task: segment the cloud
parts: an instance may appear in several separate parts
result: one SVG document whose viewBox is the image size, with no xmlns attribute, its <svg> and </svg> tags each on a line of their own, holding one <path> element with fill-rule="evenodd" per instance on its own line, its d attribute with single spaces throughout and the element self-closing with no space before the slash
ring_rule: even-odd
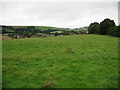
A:
<svg viewBox="0 0 120 90">
<path fill-rule="evenodd" d="M 2 15 L 0 15 L 0 24 L 9 25 L 29 25 L 46 26 L 64 27 L 73 28 L 75 28 L 84 26 L 88 26 L 90 23 L 95 22 L 101 22 L 103 19 L 108 18 L 115 20 L 115 23 L 118 24 L 118 7 L 116 2 L 36 2 L 38 3 L 34 2 L 30 3 L 31 2 L 2 2 L 2 6 L 0 8 L 1 12 L 2 10 Z"/>
</svg>

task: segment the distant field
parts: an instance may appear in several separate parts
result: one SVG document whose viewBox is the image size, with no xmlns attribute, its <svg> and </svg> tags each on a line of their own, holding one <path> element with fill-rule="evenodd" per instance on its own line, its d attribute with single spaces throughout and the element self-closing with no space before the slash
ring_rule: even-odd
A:
<svg viewBox="0 0 120 90">
<path fill-rule="evenodd" d="M 35 26 L 35 28 L 43 31 L 50 29 L 57 30 L 66 30 L 68 29 L 54 27 L 44 26 Z"/>
<path fill-rule="evenodd" d="M 3 72 L 3 88 L 56 88 L 117 88 L 118 86 L 118 38 L 116 37 L 100 35 L 90 35 L 84 34 L 86 35 L 75 35 L 59 37 L 39 38 L 21 39 L 17 39 L 3 40 L 3 48 L 2 52 L 3 56 L 2 60 Z"/>
<path fill-rule="evenodd" d="M 35 28 L 40 30 L 45 31 L 49 29 L 58 30 L 68 30 L 64 28 L 53 27 L 47 26 L 34 26 Z M 11 26 L 14 28 L 26 28 L 28 26 Z"/>
</svg>

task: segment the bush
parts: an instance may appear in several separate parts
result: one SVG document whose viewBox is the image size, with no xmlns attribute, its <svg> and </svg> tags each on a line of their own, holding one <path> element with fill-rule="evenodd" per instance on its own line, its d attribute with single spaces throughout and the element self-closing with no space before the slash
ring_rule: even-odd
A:
<svg viewBox="0 0 120 90">
<path fill-rule="evenodd" d="M 16 36 L 16 34 L 8 34 L 8 36 L 13 38 L 17 37 Z M 15 37 L 14 37 L 14 36 L 15 36 Z"/>
</svg>

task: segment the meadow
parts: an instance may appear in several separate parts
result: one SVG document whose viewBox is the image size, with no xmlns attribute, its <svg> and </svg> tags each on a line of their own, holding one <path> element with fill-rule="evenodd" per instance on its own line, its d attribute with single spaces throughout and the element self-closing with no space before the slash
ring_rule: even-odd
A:
<svg viewBox="0 0 120 90">
<path fill-rule="evenodd" d="M 3 80 L 2 82 L 3 88 L 118 88 L 118 37 L 103 35 L 84 34 L 82 35 L 72 35 L 57 37 L 52 37 L 21 39 L 15 39 L 3 40 L 2 45 L 2 71 L 3 77 L 2 75 Z"/>
</svg>

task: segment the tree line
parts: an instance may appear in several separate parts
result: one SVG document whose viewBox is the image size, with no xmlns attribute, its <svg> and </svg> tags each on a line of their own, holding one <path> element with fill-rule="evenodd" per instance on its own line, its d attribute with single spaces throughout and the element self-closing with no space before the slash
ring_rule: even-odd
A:
<svg viewBox="0 0 120 90">
<path fill-rule="evenodd" d="M 101 23 L 100 21 L 100 25 L 98 22 L 91 23 L 89 26 L 88 30 L 89 34 L 94 34 L 107 35 L 111 35 L 115 36 L 120 37 L 120 25 L 118 26 L 116 26 L 114 20 L 111 20 L 107 18 L 108 19 L 104 19 Z"/>
</svg>

